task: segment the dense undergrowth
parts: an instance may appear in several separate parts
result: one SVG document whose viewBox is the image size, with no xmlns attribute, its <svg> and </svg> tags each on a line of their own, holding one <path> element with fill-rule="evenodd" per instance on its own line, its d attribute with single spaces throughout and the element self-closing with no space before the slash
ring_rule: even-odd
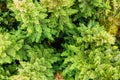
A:
<svg viewBox="0 0 120 80">
<path fill-rule="evenodd" d="M 120 4 L 120 0 L 0 0 L 0 80 L 120 80 Z"/>
</svg>

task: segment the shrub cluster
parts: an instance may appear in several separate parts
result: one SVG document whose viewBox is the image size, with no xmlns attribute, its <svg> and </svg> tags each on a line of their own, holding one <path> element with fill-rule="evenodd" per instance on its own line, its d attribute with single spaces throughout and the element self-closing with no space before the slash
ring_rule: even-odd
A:
<svg viewBox="0 0 120 80">
<path fill-rule="evenodd" d="M 119 30 L 120 24 L 120 0 L 1 0 L 0 3 L 0 80 L 119 80 L 120 78 L 120 40 L 119 42 L 120 36 L 120 28 Z"/>
</svg>

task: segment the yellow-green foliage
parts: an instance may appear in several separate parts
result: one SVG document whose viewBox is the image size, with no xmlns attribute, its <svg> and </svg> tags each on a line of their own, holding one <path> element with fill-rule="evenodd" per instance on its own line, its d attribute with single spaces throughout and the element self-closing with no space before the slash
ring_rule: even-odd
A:
<svg viewBox="0 0 120 80">
<path fill-rule="evenodd" d="M 119 22 L 120 18 L 120 0 L 0 0 L 0 80 L 50 80 L 59 79 L 61 76 L 65 80 L 119 80 L 120 78 L 120 41 L 118 41 L 119 26 L 120 26 Z"/>
<path fill-rule="evenodd" d="M 86 27 L 83 23 L 80 27 L 77 28 L 76 35 L 73 35 L 73 38 L 70 39 L 73 39 L 71 43 L 69 39 L 68 42 L 69 43 L 64 44 L 65 48 L 66 48 L 64 52 L 62 52 L 62 56 L 66 57 L 65 58 L 62 66 L 60 67 L 64 69 L 63 70 L 62 74 L 65 78 L 65 80 L 67 79 L 78 80 L 90 80 L 88 79 L 96 80 L 94 79 L 102 80 L 113 79 L 117 80 L 120 78 L 119 69 L 120 59 L 116 58 L 118 55 L 119 54 L 120 56 L 120 52 L 117 47 L 116 49 L 117 46 L 114 46 L 112 48 L 111 44 L 114 45 L 115 41 L 115 38 L 105 31 L 105 29 L 101 26 L 100 28 L 100 25 L 95 23 L 96 22 L 90 22 Z M 74 75 L 74 79 L 73 77 Z M 115 65 L 117 66 L 114 66 Z"/>
</svg>

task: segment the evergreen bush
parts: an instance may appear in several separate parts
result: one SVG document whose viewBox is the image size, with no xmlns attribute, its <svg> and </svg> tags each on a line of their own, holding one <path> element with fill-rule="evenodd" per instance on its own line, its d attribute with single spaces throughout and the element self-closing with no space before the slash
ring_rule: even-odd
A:
<svg viewBox="0 0 120 80">
<path fill-rule="evenodd" d="M 119 38 L 120 40 L 120 4 L 120 0 L 0 0 L 0 80 L 120 80 L 120 43 Z"/>
</svg>

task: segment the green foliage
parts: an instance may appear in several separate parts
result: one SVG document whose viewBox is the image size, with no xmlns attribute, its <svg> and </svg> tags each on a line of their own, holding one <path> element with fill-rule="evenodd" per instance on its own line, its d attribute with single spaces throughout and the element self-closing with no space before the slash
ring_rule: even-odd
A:
<svg viewBox="0 0 120 80">
<path fill-rule="evenodd" d="M 120 14 L 119 12 L 120 8 L 120 0 L 1 0 L 0 3 L 0 80 L 53 80 L 59 78 L 62 76 L 64 80 L 120 80 L 120 54 L 119 45 L 120 43 L 118 39 L 119 38 Z"/>
<path fill-rule="evenodd" d="M 7 63 L 11 63 L 13 59 L 14 60 L 16 58 L 17 54 L 16 52 L 20 50 L 22 47 L 24 40 L 20 39 L 22 40 L 17 40 L 17 41 L 14 39 L 15 37 L 11 35 L 8 33 L 0 33 L 0 42 L 1 40 L 0 47 L 0 58 L 1 56 L 0 60 L 0 64 Z M 18 38 L 16 38 L 16 39 L 17 39 Z"/>
<path fill-rule="evenodd" d="M 27 1 L 14 1 L 14 4 L 9 4 L 10 9 L 14 11 L 16 15 L 16 18 L 17 20 L 22 22 L 20 27 L 22 28 L 20 29 L 23 29 L 27 31 L 27 36 L 31 39 L 28 39 L 32 41 L 30 42 L 41 42 L 39 41 L 46 39 L 44 38 L 48 38 L 48 39 L 53 41 L 54 40 L 53 36 L 58 37 L 61 31 L 63 32 L 67 29 L 69 28 L 73 28 L 73 25 L 70 18 L 68 17 L 71 15 L 77 12 L 78 11 L 69 7 L 73 5 L 73 1 L 75 0 L 68 0 L 70 1 L 64 0 L 59 1 L 55 0 L 57 1 L 52 0 L 50 1 L 48 0 L 44 1 L 46 0 L 41 0 L 41 2 L 39 3 L 35 1 L 33 4 L 32 0 L 27 0 L 29 1 L 25 0 Z M 66 27 L 63 26 L 65 25 Z M 50 3 L 52 4 L 49 4 Z M 64 3 L 66 4 L 63 4 Z"/>
<path fill-rule="evenodd" d="M 0 41 L 1 41 L 0 48 L 1 51 L 0 54 L 1 59 L 0 57 L 1 73 L 2 74 L 0 78 L 1 79 L 5 79 L 9 78 L 7 76 L 11 76 L 10 78 L 10 79 L 15 80 L 19 78 L 20 77 L 21 77 L 20 80 L 23 79 L 28 79 L 28 80 L 30 79 L 35 80 L 40 79 L 44 80 L 53 79 L 54 75 L 53 74 L 54 70 L 52 70 L 52 65 L 50 64 L 53 64 L 56 60 L 57 62 L 57 55 L 54 55 L 55 50 L 51 48 L 48 48 L 40 44 L 34 44 L 33 46 L 26 44 L 25 43 L 23 39 L 21 39 L 20 34 L 17 34 L 20 36 L 18 37 L 14 35 L 9 35 L 11 34 L 7 33 L 2 34 L 1 32 L 0 38 L 1 36 Z M 20 72 L 16 73 L 11 73 L 14 72 L 15 69 L 15 71 L 17 70 Z M 10 65 L 7 67 L 6 63 Z M 20 63 L 16 63 L 16 59 L 18 62 Z M 31 76 L 34 74 L 36 76 Z M 1 68 L 4 67 L 5 67 L 5 69 Z M 28 62 L 23 62 L 26 61 Z M 15 65 L 12 64 L 14 63 Z M 13 71 L 10 70 L 12 69 Z M 19 40 L 20 38 L 21 40 Z M 14 75 L 13 77 L 12 75 L 13 75 Z M 17 65 L 19 66 L 16 66 Z M 17 74 L 15 75 L 14 74 L 15 74 Z"/>
<path fill-rule="evenodd" d="M 115 38 L 113 37 L 105 31 L 103 27 L 100 27 L 100 25 L 92 21 L 87 25 L 87 27 L 83 24 L 81 24 L 81 26 L 77 28 L 76 35 L 73 35 L 73 40 L 68 40 L 69 42 L 64 44 L 65 48 L 64 52 L 62 54 L 63 57 L 65 57 L 62 67 L 64 69 L 62 73 L 65 78 L 65 80 L 69 78 L 71 79 L 71 78 L 75 77 L 75 78 L 71 80 L 86 80 L 93 79 L 104 80 L 111 79 L 118 80 L 120 77 L 119 71 L 120 71 L 119 65 L 120 63 L 119 59 L 115 59 L 115 56 L 117 56 L 117 54 L 120 54 L 120 51 L 118 50 L 114 50 L 111 45 L 112 43 L 114 46 Z M 114 66 L 115 65 L 117 66 Z"/>
<path fill-rule="evenodd" d="M 21 62 L 22 68 L 19 69 L 18 72 L 19 70 L 19 75 L 12 76 L 11 79 L 14 80 L 22 80 L 20 79 L 25 80 L 31 80 L 29 79 L 34 80 L 40 79 L 43 80 L 49 80 L 47 79 L 53 80 L 53 73 L 51 69 L 52 67 L 49 61 L 48 63 L 44 58 L 39 58 L 41 59 L 36 59 L 35 63 Z"/>
<path fill-rule="evenodd" d="M 25 46 L 27 55 L 29 57 L 29 61 L 27 62 L 21 61 L 20 63 L 21 65 L 19 69 L 17 70 L 19 71 L 18 75 L 15 75 L 10 78 L 13 80 L 18 80 L 18 78 L 20 78 L 19 80 L 39 80 L 37 79 L 45 80 L 49 80 L 47 79 L 53 80 L 54 75 L 53 74 L 54 71 L 52 69 L 52 65 L 50 65 L 58 59 L 54 56 L 50 54 L 53 54 L 54 52 L 54 50 L 49 48 L 46 48 L 42 45 L 41 44 L 38 48 L 38 46 L 34 46 L 33 48 L 27 45 Z"/>
<path fill-rule="evenodd" d="M 14 13 L 11 12 L 13 11 L 8 10 L 7 6 L 6 5 L 5 0 L 4 2 L 0 2 L 0 27 L 4 28 L 9 31 L 13 29 L 17 29 L 17 22 L 15 18 L 14 17 Z"/>
</svg>

